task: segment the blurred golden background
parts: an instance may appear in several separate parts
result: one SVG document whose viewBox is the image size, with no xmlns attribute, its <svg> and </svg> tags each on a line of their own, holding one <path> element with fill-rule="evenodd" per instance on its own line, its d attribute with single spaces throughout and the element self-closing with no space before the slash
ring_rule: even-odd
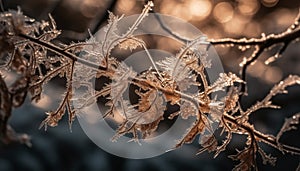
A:
<svg viewBox="0 0 300 171">
<path fill-rule="evenodd" d="M 240 38 L 244 37 L 249 38 L 258 38 L 271 33 L 279 33 L 292 24 L 299 11 L 300 1 L 296 0 L 288 0 L 290 1 L 278 0 L 184 0 L 154 0 L 154 11 L 160 13 L 180 18 L 191 23 L 202 31 L 207 37 L 216 39 L 225 37 Z M 65 42 L 83 40 L 88 39 L 88 34 L 87 30 L 90 29 L 94 33 L 105 24 L 108 17 L 106 10 L 112 11 L 117 15 L 125 14 L 127 16 L 140 13 L 146 1 L 139 0 L 46 0 L 42 1 L 36 0 L 12 0 L 3 2 L 6 7 L 15 9 L 19 5 L 26 15 L 32 16 L 38 20 L 48 20 L 48 13 L 52 14 L 58 25 L 58 28 L 64 30 L 61 36 L 61 40 Z M 283 71 L 280 66 L 264 66 L 263 61 L 268 57 L 274 55 L 271 51 L 264 54 L 260 61 L 250 68 L 249 75 L 269 84 L 274 84 L 291 72 L 290 68 Z M 216 46 L 217 51 L 223 60 L 223 64 L 231 71 L 238 72 L 239 68 L 238 65 L 242 60 L 245 55 L 249 55 L 249 49 L 245 51 L 241 51 L 236 48 Z M 158 43 L 156 48 L 165 49 L 172 46 L 172 41 L 165 40 L 169 42 Z M 299 73 L 300 66 L 291 63 L 293 70 L 292 72 Z"/>
</svg>

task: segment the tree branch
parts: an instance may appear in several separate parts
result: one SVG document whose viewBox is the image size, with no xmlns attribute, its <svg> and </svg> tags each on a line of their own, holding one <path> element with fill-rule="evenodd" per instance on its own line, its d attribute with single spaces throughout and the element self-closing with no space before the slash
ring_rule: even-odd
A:
<svg viewBox="0 0 300 171">
<path fill-rule="evenodd" d="M 279 50 L 275 56 L 276 57 L 270 58 L 264 63 L 268 64 L 273 61 L 277 58 L 284 52 L 290 43 L 296 40 L 300 37 L 300 29 L 299 25 L 300 19 L 300 11 L 298 15 L 296 18 L 294 23 L 287 29 L 281 33 L 277 34 L 272 34 L 265 36 L 263 33 L 261 38 L 253 38 L 249 39 L 245 38 L 237 39 L 228 38 L 220 39 L 213 39 L 207 40 L 213 45 L 227 45 L 225 44 L 244 46 L 255 46 L 255 50 L 253 51 L 251 55 L 246 61 L 242 63 L 241 76 L 241 77 L 245 82 L 246 80 L 246 72 L 248 67 L 259 58 L 262 53 L 267 49 L 277 44 L 283 44 L 283 45 Z M 242 93 L 246 93 L 246 84 L 241 84 L 241 91 Z"/>
</svg>

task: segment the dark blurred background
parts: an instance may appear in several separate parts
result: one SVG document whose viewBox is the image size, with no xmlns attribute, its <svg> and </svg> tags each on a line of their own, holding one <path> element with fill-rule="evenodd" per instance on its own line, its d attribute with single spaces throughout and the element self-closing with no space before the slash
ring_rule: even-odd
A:
<svg viewBox="0 0 300 171">
<path fill-rule="evenodd" d="M 182 148 L 151 159 L 133 160 L 120 158 L 105 152 L 88 139 L 76 120 L 73 125 L 72 134 L 69 130 L 66 117 L 61 121 L 59 126 L 44 131 L 38 129 L 40 123 L 45 117 L 44 113 L 57 105 L 59 101 L 63 87 L 57 86 L 58 83 L 52 81 L 45 91 L 44 98 L 37 104 L 28 102 L 14 112 L 10 122 L 17 131 L 27 133 L 32 136 L 32 148 L 17 144 L 6 145 L 0 144 L 0 171 L 21 170 L 25 171 L 56 170 L 103 170 L 108 171 L 121 170 L 165 171 L 198 170 L 232 170 L 234 163 L 225 156 L 235 153 L 236 148 L 241 150 L 245 141 L 245 137 L 235 136 L 225 152 L 221 153 L 215 160 L 211 154 L 206 153 L 196 156 L 197 148 L 197 143 L 186 145 Z M 262 37 L 261 33 L 278 33 L 284 30 L 293 23 L 294 19 L 297 15 L 300 5 L 300 0 L 185 0 L 154 0 L 155 5 L 154 10 L 159 13 L 171 15 L 188 21 L 194 25 L 210 38 L 223 38 L 227 37 L 240 38 Z M 140 13 L 145 2 L 137 0 L 2 0 L 4 10 L 21 8 L 24 14 L 39 20 L 48 20 L 48 12 L 52 15 L 57 23 L 59 29 L 64 30 L 58 40 L 65 43 L 76 42 L 88 39 L 88 28 L 93 34 L 107 22 L 107 9 L 118 15 L 125 14 L 126 16 Z M 300 74 L 299 43 L 292 43 L 281 58 L 267 67 L 263 61 L 276 52 L 273 50 L 265 52 L 255 64 L 249 68 L 248 77 L 248 95 L 244 100 L 244 108 L 248 107 L 255 102 L 263 98 L 272 86 L 290 74 Z M 291 87 L 288 95 L 279 95 L 274 98 L 274 103 L 282 106 L 282 110 L 261 110 L 253 115 L 251 119 L 257 129 L 265 133 L 276 134 L 286 118 L 300 111 L 300 87 Z M 239 73 L 239 64 L 244 56 L 251 54 L 252 49 L 242 52 L 238 48 L 215 46 L 217 51 L 223 63 L 225 71 Z M 259 157 L 258 161 L 260 170 L 295 170 L 300 162 L 299 157 L 290 155 L 283 155 L 271 147 L 263 146 L 266 151 L 279 158 L 275 167 L 263 165 Z M 282 141 L 291 145 L 299 145 L 300 140 L 299 131 L 292 131 L 282 137 Z M 172 42 L 157 41 L 155 47 L 168 50 L 172 46 Z"/>
</svg>

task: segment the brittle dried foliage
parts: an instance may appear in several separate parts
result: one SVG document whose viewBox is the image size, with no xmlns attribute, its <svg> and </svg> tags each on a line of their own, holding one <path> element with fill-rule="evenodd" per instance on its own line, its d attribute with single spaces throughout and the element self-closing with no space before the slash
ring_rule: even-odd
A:
<svg viewBox="0 0 300 171">
<path fill-rule="evenodd" d="M 210 40 L 211 44 L 233 44 L 241 46 L 255 46 L 255 50 L 250 58 L 246 59 L 242 67 L 242 78 L 232 73 L 221 73 L 219 78 L 211 85 L 206 77 L 205 70 L 211 66 L 210 61 L 205 58 L 208 52 L 197 53 L 196 49 L 200 44 L 209 46 L 209 42 L 203 37 L 188 42 L 175 56 L 166 58 L 158 62 L 152 62 L 154 69 L 150 67 L 148 71 L 138 74 L 123 62 L 111 56 L 112 50 L 117 47 L 131 50 L 140 47 L 147 51 L 146 45 L 142 39 L 134 37 L 133 33 L 152 8 L 153 4 L 150 0 L 141 14 L 127 32 L 119 35 L 117 25 L 121 18 L 109 13 L 109 22 L 105 29 L 105 38 L 99 42 L 93 36 L 85 42 L 76 43 L 69 45 L 52 43 L 61 32 L 57 30 L 55 22 L 50 15 L 50 22 L 43 21 L 39 22 L 24 15 L 20 10 L 3 12 L 0 15 L 0 62 L 1 67 L 0 80 L 0 126 L 1 140 L 6 143 L 16 141 L 30 145 L 29 138 L 26 134 L 16 134 L 9 125 L 8 121 L 14 108 L 21 106 L 29 93 L 32 100 L 39 101 L 45 85 L 48 81 L 57 76 L 66 78 L 67 82 L 64 95 L 56 110 L 47 112 L 47 118 L 42 122 L 41 127 L 56 126 L 63 116 L 68 113 L 70 128 L 77 112 L 97 102 L 99 96 L 108 99 L 106 104 L 109 108 L 104 117 L 112 115 L 119 115 L 124 119 L 119 124 L 114 140 L 125 134 L 132 133 L 133 139 L 137 141 L 141 138 L 146 138 L 154 133 L 163 119 L 173 119 L 177 115 L 183 118 L 196 117 L 195 121 L 174 148 L 178 148 L 184 144 L 193 142 L 197 135 L 201 135 L 198 140 L 202 147 L 198 153 L 205 151 L 214 152 L 216 157 L 220 152 L 224 151 L 231 140 L 233 134 L 242 134 L 247 136 L 246 148 L 229 157 L 240 162 L 233 170 L 249 170 L 256 167 L 256 158 L 257 154 L 261 155 L 264 164 L 268 163 L 274 166 L 276 158 L 265 153 L 259 145 L 260 141 L 285 153 L 300 155 L 300 148 L 280 143 L 280 137 L 286 132 L 296 128 L 299 123 L 299 113 L 286 120 L 279 133 L 275 136 L 261 133 L 249 122 L 249 116 L 253 114 L 258 110 L 264 108 L 279 108 L 271 103 L 272 97 L 281 93 L 287 93 L 286 87 L 300 83 L 300 77 L 296 75 L 291 75 L 274 86 L 266 97 L 249 108 L 245 110 L 241 108 L 240 99 L 244 93 L 246 84 L 245 75 L 247 66 L 256 61 L 260 54 L 267 48 L 277 43 L 284 43 L 278 54 L 282 54 L 289 43 L 296 40 L 300 35 L 299 16 L 293 25 L 286 31 L 277 35 L 269 35 L 261 39 L 246 39 L 236 40 L 232 39 Z M 130 84 L 139 87 L 135 92 L 139 97 L 139 103 L 133 104 L 124 98 L 123 94 Z M 212 130 L 212 125 L 216 120 L 220 122 L 219 127 L 226 136 L 220 145 Z M 100 90 L 96 90 L 90 80 L 103 77 L 112 80 Z M 164 118 L 165 102 L 180 106 L 179 110 L 172 114 L 168 118 Z M 5 80 L 4 71 L 18 74 L 14 83 L 8 84 Z M 224 91 L 228 89 L 224 98 L 219 101 L 212 97 L 213 92 Z M 83 87 L 87 90 L 82 93 L 81 97 L 73 97 L 73 91 Z M 188 94 L 185 90 L 192 86 L 203 87 L 193 94 Z M 268 63 L 276 60 L 276 56 L 266 61 Z M 81 105 L 73 106 L 74 102 Z"/>
</svg>

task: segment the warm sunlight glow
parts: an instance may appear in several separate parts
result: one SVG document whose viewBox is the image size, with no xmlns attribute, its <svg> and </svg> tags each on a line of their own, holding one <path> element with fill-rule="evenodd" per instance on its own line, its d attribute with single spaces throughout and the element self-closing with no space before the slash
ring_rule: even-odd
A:
<svg viewBox="0 0 300 171">
<path fill-rule="evenodd" d="M 130 10 L 132 10 L 136 4 L 136 1 L 132 0 L 121 0 L 123 1 L 118 1 L 117 7 L 120 12 L 130 12 Z"/>
<path fill-rule="evenodd" d="M 190 11 L 186 10 L 187 7 L 183 4 L 175 3 L 171 1 L 166 1 L 166 0 L 162 2 L 161 9 L 161 13 L 174 16 L 174 17 L 178 17 L 183 19 L 188 20 L 192 19 L 192 16 L 190 15 Z"/>
<path fill-rule="evenodd" d="M 233 8 L 231 4 L 227 2 L 220 2 L 222 3 L 218 3 L 215 7 L 213 11 L 214 18 L 218 21 L 218 22 L 223 23 L 230 21 L 233 17 L 233 13 L 234 14 Z"/>
<path fill-rule="evenodd" d="M 272 7 L 276 5 L 279 1 L 280 0 L 263 0 L 261 1 L 264 6 L 268 7 Z"/>
<path fill-rule="evenodd" d="M 81 1 L 78 5 L 80 6 L 76 8 L 79 8 L 81 12 L 85 17 L 90 18 L 96 17 L 99 12 L 100 8 L 105 4 L 100 0 L 83 0 L 85 1 Z"/>
<path fill-rule="evenodd" d="M 192 1 L 187 1 L 187 5 L 191 15 L 193 15 L 194 18 L 195 16 L 195 20 L 202 20 L 206 18 L 210 13 L 212 9 L 212 5 L 210 1 L 208 0 L 190 0 Z"/>
<path fill-rule="evenodd" d="M 236 34 L 240 34 L 244 31 L 245 25 L 251 21 L 252 20 L 248 17 L 247 17 L 240 15 L 234 15 L 234 17 L 228 22 L 224 23 L 224 28 L 227 33 Z"/>
<path fill-rule="evenodd" d="M 258 11 L 259 7 L 260 7 L 258 2 L 256 1 L 258 0 L 239 0 L 238 3 L 238 10 L 239 10 L 241 14 L 246 15 L 253 15 Z"/>
</svg>

